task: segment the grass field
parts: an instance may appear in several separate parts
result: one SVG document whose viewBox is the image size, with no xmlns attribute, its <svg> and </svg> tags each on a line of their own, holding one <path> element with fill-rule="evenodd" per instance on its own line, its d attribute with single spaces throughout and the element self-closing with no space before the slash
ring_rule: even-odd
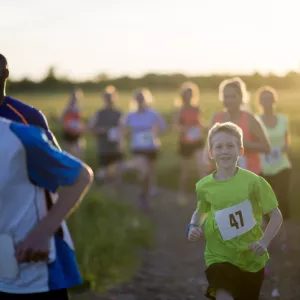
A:
<svg viewBox="0 0 300 300">
<path fill-rule="evenodd" d="M 300 165 L 300 133 L 298 133 L 300 126 L 300 106 L 299 102 L 300 91 L 294 90 L 283 90 L 279 92 L 278 111 L 288 115 L 290 120 L 290 128 L 292 139 L 292 154 L 293 170 L 291 194 L 291 201 L 293 216 L 298 219 L 300 218 L 300 191 L 297 180 L 300 175 L 299 169 Z M 177 150 L 177 138 L 173 133 L 169 132 L 162 137 L 162 151 L 158 165 L 158 184 L 169 188 L 176 189 L 178 180 L 177 175 L 179 172 L 179 168 Z M 68 94 L 58 93 L 48 94 L 19 94 L 11 95 L 42 110 L 49 119 L 53 115 L 59 115 L 66 103 L 68 98 Z M 162 113 L 170 125 L 171 114 L 174 109 L 174 100 L 177 95 L 176 91 L 153 91 L 154 100 L 153 107 Z M 212 114 L 222 108 L 221 104 L 218 100 L 218 95 L 217 91 L 205 91 L 200 94 L 201 108 L 204 114 L 205 120 L 209 125 Z M 85 92 L 83 106 L 86 118 L 89 118 L 102 104 L 102 100 L 99 93 L 93 93 Z M 94 141 L 90 136 L 87 142 L 87 154 L 86 159 L 89 164 L 94 165 L 96 160 Z M 129 103 L 131 99 L 131 94 L 127 92 L 121 92 L 119 96 L 119 108 L 125 112 L 128 111 Z M 194 192 L 194 183 L 198 180 L 194 171 L 190 182 L 189 191 Z M 50 125 L 59 138 L 59 130 L 50 120 Z M 253 95 L 250 104 L 255 111 Z"/>
</svg>

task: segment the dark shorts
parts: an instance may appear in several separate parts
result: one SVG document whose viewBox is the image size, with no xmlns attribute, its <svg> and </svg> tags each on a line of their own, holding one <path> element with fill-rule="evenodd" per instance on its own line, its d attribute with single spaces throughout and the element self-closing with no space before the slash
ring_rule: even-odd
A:
<svg viewBox="0 0 300 300">
<path fill-rule="evenodd" d="M 277 198 L 279 206 L 279 208 L 283 216 L 284 221 L 290 217 L 289 199 L 290 187 L 290 185 L 291 169 L 286 169 L 274 175 L 262 175 L 265 179 L 271 186 Z"/>
<path fill-rule="evenodd" d="M 9 299 L 10 300 L 59 300 L 57 299 L 65 300 L 69 300 L 68 292 L 67 289 L 61 289 L 63 290 L 58 290 L 41 293 L 23 294 L 12 294 L 0 292 L 0 299 L 3 300 Z"/>
<path fill-rule="evenodd" d="M 109 167 L 111 165 L 121 162 L 123 158 L 123 154 L 121 153 L 115 153 L 111 154 L 100 154 L 99 157 L 99 167 L 104 167 L 102 168 Z"/>
<path fill-rule="evenodd" d="M 197 151 L 203 149 L 205 145 L 204 141 L 200 141 L 194 144 L 189 144 L 180 142 L 179 145 L 179 155 L 183 157 L 187 158 L 191 156 Z"/>
<path fill-rule="evenodd" d="M 73 135 L 67 132 L 63 132 L 62 137 L 62 139 L 66 142 L 70 143 L 74 143 L 78 141 L 81 137 L 83 135 L 79 134 L 81 135 Z"/>
<path fill-rule="evenodd" d="M 136 150 L 132 150 L 132 154 L 137 155 L 141 155 L 147 158 L 148 160 L 153 161 L 157 159 L 159 154 L 159 150 L 157 149 L 158 150 L 146 151 Z"/>
<path fill-rule="evenodd" d="M 261 287 L 264 279 L 264 269 L 254 273 L 250 272 L 243 271 L 237 267 L 229 263 L 217 263 L 213 264 L 207 268 L 206 273 L 207 279 L 209 283 L 209 286 L 207 290 L 206 297 L 210 299 L 215 299 L 215 293 L 217 289 L 223 289 L 229 292 L 234 298 L 234 300 L 259 300 L 259 296 Z"/>
</svg>

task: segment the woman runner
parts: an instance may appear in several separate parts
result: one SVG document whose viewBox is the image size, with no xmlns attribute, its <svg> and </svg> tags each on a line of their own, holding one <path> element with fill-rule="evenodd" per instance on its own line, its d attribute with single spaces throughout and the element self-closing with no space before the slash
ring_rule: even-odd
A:
<svg viewBox="0 0 300 300">
<path fill-rule="evenodd" d="M 239 78 L 235 78 L 224 80 L 219 87 L 219 98 L 223 103 L 225 110 L 214 115 L 212 119 L 212 125 L 218 122 L 221 123 L 230 121 L 236 124 L 242 129 L 243 133 L 244 154 L 239 161 L 239 166 L 243 168 L 251 171 L 256 174 L 260 175 L 262 174 L 260 153 L 268 153 L 271 149 L 268 139 L 261 123 L 252 113 L 243 109 L 243 105 L 247 102 L 247 92 L 245 83 Z"/>
<path fill-rule="evenodd" d="M 160 141 L 159 136 L 162 131 L 166 128 L 166 124 L 158 112 L 150 108 L 150 105 L 152 101 L 152 95 L 149 90 L 142 88 L 134 92 L 133 97 L 133 101 L 132 103 L 134 107 L 133 111 L 127 115 L 122 123 L 121 138 L 121 144 L 123 148 L 126 135 L 130 133 L 130 145 L 131 151 L 134 157 L 134 161 L 140 172 L 141 186 L 141 192 L 139 196 L 139 204 L 142 209 L 148 210 L 149 206 L 148 199 L 149 201 L 149 192 L 151 189 L 151 185 L 154 175 L 157 158 L 160 150 Z"/>
</svg>

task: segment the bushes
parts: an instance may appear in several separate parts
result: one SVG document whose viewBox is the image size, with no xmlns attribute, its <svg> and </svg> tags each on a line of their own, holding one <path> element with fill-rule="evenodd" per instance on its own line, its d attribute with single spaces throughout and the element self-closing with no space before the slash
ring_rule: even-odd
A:
<svg viewBox="0 0 300 300">
<path fill-rule="evenodd" d="M 89 281 L 93 290 L 102 291 L 109 286 L 128 280 L 136 269 L 139 263 L 138 249 L 152 246 L 151 245 L 152 228 L 149 222 L 128 204 L 123 203 L 107 198 L 92 190 L 87 196 L 77 211 L 70 217 L 68 224 L 75 244 L 77 257 L 80 269 L 84 279 Z"/>
</svg>

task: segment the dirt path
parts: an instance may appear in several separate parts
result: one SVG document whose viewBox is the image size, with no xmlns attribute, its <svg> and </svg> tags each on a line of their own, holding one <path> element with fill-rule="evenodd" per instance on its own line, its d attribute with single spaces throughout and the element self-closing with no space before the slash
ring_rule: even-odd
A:
<svg viewBox="0 0 300 300">
<path fill-rule="evenodd" d="M 156 234 L 155 247 L 151 250 L 144 253 L 144 263 L 133 279 L 131 283 L 117 288 L 107 294 L 96 298 L 104 300 L 189 300 L 194 299 L 200 300 L 205 299 L 204 294 L 207 285 L 204 273 L 205 268 L 203 256 L 204 248 L 204 243 L 200 242 L 192 243 L 187 241 L 185 234 L 185 227 L 189 221 L 196 204 L 196 197 L 191 195 L 188 204 L 184 207 L 178 206 L 176 202 L 176 193 L 166 190 L 160 190 L 159 194 L 152 199 L 152 209 L 149 216 L 155 225 Z M 293 244 L 293 250 L 289 255 L 290 264 L 282 264 L 283 257 L 281 252 L 274 251 L 272 262 L 272 268 L 275 268 L 280 274 L 280 288 L 281 296 L 276 298 L 271 296 L 272 288 L 277 284 L 266 278 L 263 288 L 261 299 L 265 300 L 270 299 L 293 300 L 300 299 L 300 263 L 298 255 L 300 252 L 299 225 L 292 225 L 293 230 L 289 230 L 290 237 L 298 241 L 297 244 Z M 136 199 L 137 189 L 133 186 L 127 186 L 124 194 L 128 195 L 132 195 L 132 199 Z"/>
</svg>

